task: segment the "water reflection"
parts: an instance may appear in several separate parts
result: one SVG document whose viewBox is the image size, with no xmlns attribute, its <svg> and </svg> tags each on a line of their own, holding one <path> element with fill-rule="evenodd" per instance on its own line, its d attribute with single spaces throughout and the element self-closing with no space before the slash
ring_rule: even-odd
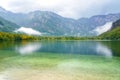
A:
<svg viewBox="0 0 120 80">
<path fill-rule="evenodd" d="M 73 41 L 71 42 L 56 42 L 52 43 L 42 44 L 42 46 L 40 50 L 38 51 L 40 52 L 44 52 L 59 53 L 64 53 L 75 54 L 90 55 L 99 55 L 108 57 L 112 57 L 112 53 L 111 49 L 110 49 L 105 45 L 100 42 L 88 41 L 81 41 L 83 42 L 79 41 Z"/>
<path fill-rule="evenodd" d="M 16 51 L 23 55 L 26 54 L 31 54 L 36 51 L 40 49 L 41 48 L 41 44 L 37 42 L 35 43 L 29 43 L 25 45 L 20 46 L 18 47 L 19 46 L 15 47 L 15 49 Z"/>
<path fill-rule="evenodd" d="M 74 54 L 89 55 L 97 55 L 101 56 L 112 57 L 112 52 L 110 48 L 109 48 L 101 42 L 89 41 L 66 41 L 64 42 L 57 41 L 53 42 L 33 42 L 23 45 L 22 45 L 18 47 L 18 46 L 15 48 L 17 52 L 19 52 L 21 54 L 31 54 L 35 52 L 39 52 L 52 53 L 59 53 L 70 54 Z"/>
<path fill-rule="evenodd" d="M 39 53 L 43 52 L 41 53 L 53 53 L 57 54 L 61 53 L 66 54 L 74 54 L 89 55 L 93 55 L 102 56 L 109 57 L 116 56 L 120 56 L 120 41 L 42 41 L 38 42 L 17 42 L 13 43 L 9 42 L 0 43 L 0 54 L 1 54 L 5 51 L 7 51 L 13 53 L 15 53 L 12 51 L 16 51 L 18 53 L 22 55 L 29 54 L 27 55 L 31 54 L 34 54 L 35 52 L 39 54 Z"/>
<path fill-rule="evenodd" d="M 96 47 L 96 53 L 97 53 L 104 56 L 108 57 L 112 57 L 112 53 L 111 49 L 110 49 L 106 46 L 102 44 L 98 43 L 98 45 Z"/>
</svg>

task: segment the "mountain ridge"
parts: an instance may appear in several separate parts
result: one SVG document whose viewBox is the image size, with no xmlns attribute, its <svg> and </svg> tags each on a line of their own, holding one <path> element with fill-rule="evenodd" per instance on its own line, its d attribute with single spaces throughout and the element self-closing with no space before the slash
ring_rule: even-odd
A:
<svg viewBox="0 0 120 80">
<path fill-rule="evenodd" d="M 16 24 L 4 19 L 1 17 L 0 18 L 0 31 L 5 32 L 11 32 L 19 28 L 21 27 Z"/>
<path fill-rule="evenodd" d="M 120 19 L 120 13 L 116 14 L 101 15 L 93 16 L 89 18 L 81 18 L 77 20 L 69 18 L 66 18 L 59 15 L 55 13 L 48 11 L 38 11 L 40 10 L 29 12 L 31 13 L 24 13 L 26 14 L 20 13 L 13 13 L 9 11 L 5 10 L 7 12 L 0 12 L 0 16 L 4 18 L 21 26 L 23 26 L 27 28 L 32 28 L 39 31 L 43 33 L 48 33 L 48 35 L 55 35 L 60 36 L 58 35 L 69 36 L 97 36 L 97 33 L 92 32 L 91 34 L 91 30 L 92 31 L 98 27 L 101 26 L 105 25 L 108 22 L 113 22 L 119 19 Z"/>
</svg>

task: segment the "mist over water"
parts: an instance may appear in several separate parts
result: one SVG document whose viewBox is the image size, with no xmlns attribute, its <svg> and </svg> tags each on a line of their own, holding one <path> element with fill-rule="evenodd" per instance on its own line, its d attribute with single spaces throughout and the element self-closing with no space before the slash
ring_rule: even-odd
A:
<svg viewBox="0 0 120 80">
<path fill-rule="evenodd" d="M 96 52 L 101 55 L 108 57 L 112 57 L 113 55 L 111 54 L 113 54 L 111 50 L 111 49 L 106 46 L 102 44 L 98 44 L 96 47 Z"/>
<path fill-rule="evenodd" d="M 41 48 L 41 44 L 36 42 L 37 43 L 29 43 L 25 45 L 22 45 L 18 47 L 16 45 L 15 50 L 21 54 L 21 55 L 30 54 L 31 54 L 36 51 L 40 49 Z"/>
</svg>

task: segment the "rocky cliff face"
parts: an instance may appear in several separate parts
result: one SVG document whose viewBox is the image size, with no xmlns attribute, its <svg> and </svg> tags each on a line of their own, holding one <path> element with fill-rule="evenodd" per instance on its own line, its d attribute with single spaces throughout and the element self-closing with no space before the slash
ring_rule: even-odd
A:
<svg viewBox="0 0 120 80">
<path fill-rule="evenodd" d="M 112 29 L 117 28 L 115 27 L 120 27 L 120 19 L 118 20 L 117 21 L 113 23 Z"/>
</svg>

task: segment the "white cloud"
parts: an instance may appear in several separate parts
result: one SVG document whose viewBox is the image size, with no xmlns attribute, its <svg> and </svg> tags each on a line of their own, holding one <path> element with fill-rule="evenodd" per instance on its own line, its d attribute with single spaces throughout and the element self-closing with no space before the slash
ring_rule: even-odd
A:
<svg viewBox="0 0 120 80">
<path fill-rule="evenodd" d="M 95 32 L 98 34 L 96 35 L 101 35 L 101 34 L 110 30 L 112 26 L 112 23 L 114 22 L 109 22 L 104 25 L 102 26 L 99 26 L 92 31 Z"/>
<path fill-rule="evenodd" d="M 103 7 L 110 3 L 112 1 L 110 0 L 98 0 L 100 1 L 96 0 L 4 0 L 0 1 L 0 6 L 2 6 L 7 9 L 15 12 L 27 12 L 36 10 L 51 11 L 61 15 L 65 17 L 76 18 L 77 18 L 93 14 L 94 12 L 98 13 L 102 12 Z"/>
<path fill-rule="evenodd" d="M 21 32 L 25 33 L 29 35 L 41 35 L 41 33 L 40 32 L 35 30 L 31 28 L 28 28 L 22 27 L 17 30 L 14 31 L 17 32 Z"/>
</svg>

